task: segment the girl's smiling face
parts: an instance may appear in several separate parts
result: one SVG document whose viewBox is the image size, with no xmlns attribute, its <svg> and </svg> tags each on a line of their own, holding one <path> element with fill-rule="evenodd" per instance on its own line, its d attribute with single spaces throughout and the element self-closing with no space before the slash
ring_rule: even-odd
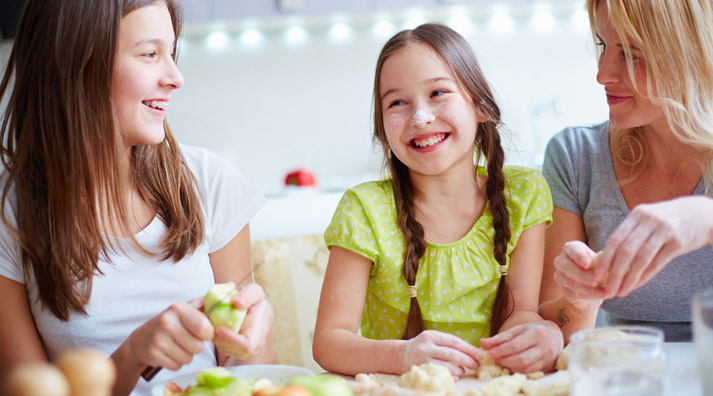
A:
<svg viewBox="0 0 713 396">
<path fill-rule="evenodd" d="M 655 104 L 645 96 L 647 83 L 646 61 L 642 53 L 634 42 L 630 46 L 635 78 L 632 82 L 627 67 L 626 56 L 622 41 L 609 16 L 606 2 L 602 0 L 597 10 L 597 22 L 596 29 L 598 45 L 601 51 L 598 64 L 597 81 L 604 86 L 609 107 L 609 118 L 612 124 L 620 129 L 626 129 L 651 125 L 656 127 L 668 125 L 662 107 Z"/>
<path fill-rule="evenodd" d="M 179 71 L 172 56 L 175 39 L 171 17 L 165 3 L 158 1 L 152 5 L 141 7 L 124 16 L 121 21 L 114 68 L 112 99 L 115 107 L 119 129 L 127 147 L 143 144 L 150 145 L 157 144 L 163 141 L 165 134 L 163 126 L 172 91 L 183 85 L 183 77 Z"/>
<path fill-rule="evenodd" d="M 452 169 L 467 166 L 472 173 L 475 136 L 479 120 L 476 109 L 469 94 L 463 90 L 443 61 L 432 49 L 422 44 L 409 44 L 388 57 L 384 63 L 380 73 L 380 82 L 379 93 L 381 98 L 384 128 L 389 146 L 395 156 L 413 172 L 426 175 L 440 175 Z"/>
</svg>

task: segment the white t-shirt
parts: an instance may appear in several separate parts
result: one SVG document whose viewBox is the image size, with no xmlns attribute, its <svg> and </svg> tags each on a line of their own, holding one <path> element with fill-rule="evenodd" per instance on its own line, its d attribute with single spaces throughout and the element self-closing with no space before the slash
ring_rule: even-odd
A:
<svg viewBox="0 0 713 396">
<path fill-rule="evenodd" d="M 189 167 L 197 179 L 205 222 L 205 239 L 195 252 L 176 263 L 170 260 L 164 261 L 144 256 L 131 247 L 126 239 L 115 238 L 124 249 L 125 253 L 112 253 L 107 261 L 99 261 L 99 267 L 103 274 L 94 275 L 91 299 L 86 307 L 88 316 L 72 313 L 69 322 L 62 322 L 40 304 L 34 278 L 28 281 L 23 274 L 18 248 L 5 226 L 0 221 L 0 275 L 24 284 L 28 292 L 33 317 L 50 359 L 54 359 L 61 351 L 77 347 L 91 347 L 101 350 L 108 356 L 138 327 L 174 303 L 203 296 L 215 282 L 208 254 L 217 251 L 233 239 L 265 202 L 265 197 L 241 174 L 228 162 L 204 149 L 181 145 L 181 149 Z M 194 357 L 193 361 L 177 372 L 164 369 L 149 383 L 140 378 L 132 396 L 149 395 L 152 384 L 180 375 L 217 365 L 213 344 L 207 342 L 202 352 Z M 159 243 L 166 232 L 166 225 L 156 217 L 148 226 L 136 235 L 137 241 L 151 252 L 160 251 Z"/>
</svg>

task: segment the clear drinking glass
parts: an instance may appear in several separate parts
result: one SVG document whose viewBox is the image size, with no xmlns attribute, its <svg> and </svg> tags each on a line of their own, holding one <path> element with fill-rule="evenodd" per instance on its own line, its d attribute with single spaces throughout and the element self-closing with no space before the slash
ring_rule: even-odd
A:
<svg viewBox="0 0 713 396">
<path fill-rule="evenodd" d="M 570 396 L 662 396 L 664 392 L 664 368 L 665 364 L 664 335 L 660 329 L 636 326 L 622 326 L 598 328 L 580 331 L 571 336 L 572 349 L 569 356 L 568 369 L 571 379 Z"/>
<path fill-rule="evenodd" d="M 692 304 L 692 318 L 695 347 L 697 351 L 699 372 L 703 389 L 703 395 L 708 396 L 713 396 L 713 289 L 709 289 L 694 296 Z"/>
</svg>

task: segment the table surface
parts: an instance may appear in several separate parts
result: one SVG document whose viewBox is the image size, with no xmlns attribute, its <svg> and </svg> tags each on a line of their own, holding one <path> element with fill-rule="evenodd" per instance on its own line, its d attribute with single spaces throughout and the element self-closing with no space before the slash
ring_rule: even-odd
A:
<svg viewBox="0 0 713 396">
<path fill-rule="evenodd" d="M 689 342 L 687 343 L 666 343 L 665 347 L 667 355 L 666 376 L 668 380 L 666 396 L 703 396 L 703 392 L 701 386 L 701 377 L 698 368 L 696 352 L 694 343 Z"/>
<path fill-rule="evenodd" d="M 665 343 L 666 359 L 666 365 L 664 370 L 664 374 L 666 378 L 665 384 L 666 388 L 664 396 L 704 396 L 701 386 L 701 379 L 696 358 L 695 344 L 690 342 L 686 343 Z M 394 376 L 394 383 L 398 377 Z M 354 378 L 345 376 L 347 378 Z"/>
</svg>

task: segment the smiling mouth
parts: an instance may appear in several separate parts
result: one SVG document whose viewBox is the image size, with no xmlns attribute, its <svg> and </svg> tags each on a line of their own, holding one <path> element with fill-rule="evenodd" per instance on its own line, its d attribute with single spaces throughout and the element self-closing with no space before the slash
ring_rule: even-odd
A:
<svg viewBox="0 0 713 396">
<path fill-rule="evenodd" d="M 446 133 L 438 133 L 427 138 L 415 139 L 411 140 L 410 145 L 416 148 L 423 148 L 435 145 L 443 141 L 448 138 L 450 134 Z"/>
<path fill-rule="evenodd" d="M 152 100 L 150 101 L 142 101 L 143 104 L 149 107 L 160 110 L 167 110 L 170 106 L 169 102 Z"/>
</svg>

